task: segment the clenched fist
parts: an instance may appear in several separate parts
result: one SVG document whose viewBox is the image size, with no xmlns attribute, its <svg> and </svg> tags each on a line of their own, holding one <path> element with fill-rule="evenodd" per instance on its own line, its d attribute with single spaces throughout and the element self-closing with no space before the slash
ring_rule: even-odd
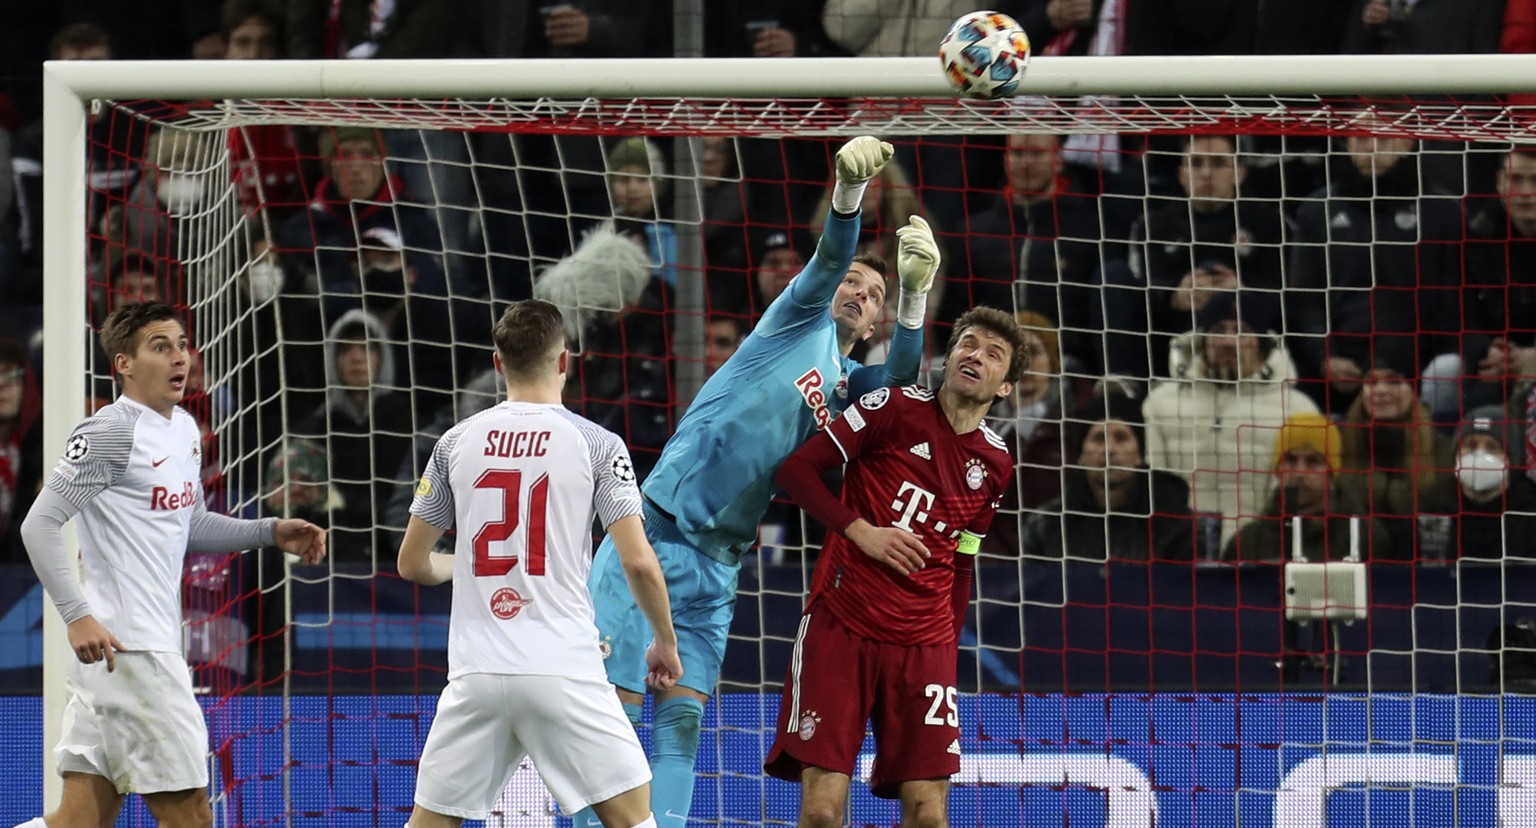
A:
<svg viewBox="0 0 1536 828">
<path fill-rule="evenodd" d="M 894 152 L 893 146 L 872 136 L 860 136 L 850 140 L 836 152 L 836 173 L 839 181 L 848 185 L 857 185 L 865 183 L 877 175 L 890 160 Z"/>
</svg>

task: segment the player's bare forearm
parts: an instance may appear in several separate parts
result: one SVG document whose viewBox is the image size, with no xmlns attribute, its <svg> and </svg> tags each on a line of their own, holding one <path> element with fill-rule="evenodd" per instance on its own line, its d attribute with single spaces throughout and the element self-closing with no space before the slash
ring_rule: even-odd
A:
<svg viewBox="0 0 1536 828">
<path fill-rule="evenodd" d="M 453 556 L 432 551 L 444 533 L 444 529 L 435 526 L 413 515 L 409 521 L 398 553 L 397 564 L 399 573 L 404 579 L 425 585 L 436 585 L 451 581 L 453 572 Z"/>
</svg>

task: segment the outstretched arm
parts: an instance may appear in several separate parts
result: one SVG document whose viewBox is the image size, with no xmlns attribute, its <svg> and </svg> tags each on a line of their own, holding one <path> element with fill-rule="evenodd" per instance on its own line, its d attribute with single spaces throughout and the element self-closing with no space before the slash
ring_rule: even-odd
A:
<svg viewBox="0 0 1536 828">
<path fill-rule="evenodd" d="M 939 249 L 927 222 L 919 216 L 909 216 L 909 224 L 898 230 L 898 270 L 900 282 L 896 328 L 887 360 L 882 365 L 859 369 L 850 378 L 850 388 L 856 393 L 863 393 L 878 387 L 907 385 L 916 383 L 924 353 L 924 330 L 927 319 L 927 300 L 941 261 Z"/>
<path fill-rule="evenodd" d="M 828 213 L 815 253 L 802 271 L 791 283 L 786 293 L 796 306 L 821 313 L 827 310 L 854 257 L 860 228 L 860 204 L 868 182 L 881 171 L 893 155 L 894 147 L 871 136 L 861 136 L 851 140 L 838 150 L 836 157 L 836 179 L 832 195 L 832 208 Z"/>
<path fill-rule="evenodd" d="M 200 498 L 190 521 L 188 531 L 188 551 L 199 552 L 221 552 L 245 550 L 272 545 L 278 518 L 266 518 L 254 520 L 239 519 L 207 510 L 204 501 Z"/>
</svg>

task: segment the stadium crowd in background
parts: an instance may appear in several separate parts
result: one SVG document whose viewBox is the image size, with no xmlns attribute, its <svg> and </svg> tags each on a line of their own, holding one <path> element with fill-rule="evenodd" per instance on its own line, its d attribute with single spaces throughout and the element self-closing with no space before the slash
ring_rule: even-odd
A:
<svg viewBox="0 0 1536 828">
<path fill-rule="evenodd" d="M 1388 528 L 1389 542 L 1372 549 L 1401 562 L 1424 557 L 1415 514 L 1457 514 L 1483 494 L 1460 487 L 1453 435 L 1474 409 L 1505 413 L 1508 477 L 1529 482 L 1536 369 L 1536 157 L 1523 150 L 1396 137 L 1274 138 L 1212 134 L 1173 138 L 1018 134 L 906 141 L 864 199 L 861 249 L 887 253 L 907 213 L 928 217 L 946 254 L 927 322 L 940 341 L 959 312 L 980 302 L 1016 310 L 1040 345 L 1032 374 L 990 416 L 1015 449 L 1018 483 L 987 554 L 1050 556 L 1073 530 L 1045 504 L 1084 498 L 1079 408 L 1108 387 L 1140 403 L 1137 492 L 1122 503 L 1166 503 L 1169 473 L 1190 487 L 1177 521 L 1219 520 L 1221 543 L 1191 553 L 1213 558 L 1274 499 L 1272 448 L 1288 418 L 1320 409 L 1336 421 L 1344 451 L 1336 474 Z M 677 250 L 690 229 L 673 202 L 683 168 L 697 175 L 711 349 L 733 349 L 811 253 L 833 167 L 827 141 L 703 138 L 693 159 L 684 144 L 652 139 L 258 125 L 231 132 L 226 182 L 207 173 L 208 139 L 171 128 L 126 127 L 97 112 L 91 116 L 91 275 L 98 320 L 127 297 L 187 302 L 208 278 L 240 278 L 254 320 L 252 345 L 282 352 L 217 385 L 230 410 L 258 410 L 262 428 L 222 452 L 251 502 L 289 503 L 277 435 L 287 426 L 273 399 L 309 417 L 304 437 L 328 457 L 322 518 L 341 527 L 378 518 L 416 453 L 396 447 L 370 466 L 344 471 L 352 438 L 412 442 L 453 409 L 454 392 L 485 372 L 485 342 L 499 302 L 541 294 L 575 308 L 584 272 L 634 273 L 597 313 L 569 314 L 577 352 L 568 404 L 628 439 L 643 477 L 678 420 L 677 282 L 690 278 Z M 114 58 L 354 58 L 667 56 L 674 53 L 671 3 L 592 0 L 552 7 L 485 0 L 414 0 L 372 17 L 364 0 L 233 0 L 188 10 L 164 0 L 55 6 L 5 28 L 0 62 L 0 323 L 16 338 L 23 411 L 36 411 L 41 363 L 41 136 L 38 61 Z M 1130 0 L 1014 0 L 993 5 L 1023 22 L 1039 55 L 1376 53 L 1531 50 L 1529 2 L 1304 2 L 1285 12 L 1245 0 Z M 946 26 L 972 4 L 953 1 L 895 15 L 868 0 L 705 4 L 705 54 L 752 57 L 928 54 Z M 232 277 L 180 259 L 210 231 L 184 208 L 233 184 L 258 264 Z M 35 491 L 39 445 L 24 415 L 6 438 L 0 504 L 0 559 L 16 560 L 20 550 L 4 539 L 10 508 Z M 338 323 L 346 315 L 368 333 L 380 384 L 355 401 L 337 386 Z M 889 318 L 854 355 L 878 362 L 888 349 Z M 1108 559 L 1147 557 L 1139 546 L 1103 550 Z M 1360 131 L 1389 123 L 1379 111 L 1351 122 Z M 340 496 L 361 475 L 372 495 Z M 1509 507 L 1520 504 L 1525 482 L 1509 486 Z M 92 390 L 103 403 L 114 393 L 106 380 Z M 1024 527 L 1058 519 L 1055 533 Z"/>
<path fill-rule="evenodd" d="M 88 273 L 93 327 L 175 323 L 189 306 L 217 305 L 229 330 L 181 329 L 191 339 L 237 341 L 240 360 L 203 358 L 178 339 L 175 428 L 211 512 L 250 520 L 212 546 L 266 545 L 243 561 L 193 564 L 249 579 L 237 622 L 255 634 L 250 675 L 269 681 L 290 671 L 277 545 L 340 569 L 375 575 L 396 548 L 406 580 L 440 584 L 483 564 L 479 536 L 460 535 L 455 559 L 433 551 L 449 526 L 494 523 L 468 506 L 482 482 L 454 464 L 483 454 L 460 436 L 533 411 L 570 445 L 533 466 L 562 481 L 571 518 L 552 529 L 584 578 L 558 583 L 584 628 L 544 643 L 578 654 L 584 717 L 607 725 L 631 817 L 650 801 L 662 826 L 686 823 L 706 702 L 718 692 L 743 556 L 815 569 L 768 772 L 804 782 L 803 821 L 839 825 L 867 717 L 883 743 L 871 782 L 881 794 L 907 788 L 910 821 L 934 825 L 960 754 L 954 664 L 968 619 L 972 561 L 1007 579 L 1080 561 L 1147 568 L 1359 559 L 1381 568 L 1530 557 L 1520 541 L 1536 533 L 1536 151 L 1408 136 L 1391 118 L 1408 100 L 1338 104 L 1338 137 L 1030 133 L 840 139 L 560 135 L 420 129 L 400 123 L 237 127 L 224 136 L 166 123 L 167 102 L 122 102 L 89 115 Z M 0 35 L 0 564 L 23 562 L 22 517 L 42 497 L 28 545 L 59 600 L 56 526 L 109 487 L 70 479 L 127 443 L 70 444 L 46 487 L 42 453 L 42 144 L 36 61 L 42 58 L 352 59 L 659 57 L 678 50 L 667 0 L 394 0 L 224 0 L 222 5 L 91 0 L 46 8 Z M 1022 21 L 1041 56 L 1536 50 L 1533 0 L 1006 0 L 992 5 Z M 936 0 L 896 13 L 876 0 L 725 0 L 703 4 L 703 54 L 751 58 L 926 55 L 972 0 Z M 453 728 L 486 718 L 474 690 L 549 669 L 541 660 L 482 655 L 455 632 L 440 717 L 421 764 L 417 825 L 482 813 L 514 763 L 446 749 Z M 86 434 L 142 419 L 124 363 L 138 343 L 109 332 L 92 354 Z M 565 807 L 592 806 L 614 825 L 590 758 L 567 774 L 525 740 Z M 859 706 L 842 689 L 849 657 L 923 658 L 901 681 L 866 675 Z M 946 716 L 917 738 L 898 719 L 937 686 Z M 677 626 L 661 678 L 648 636 L 673 637 L 656 598 L 664 576 Z M 650 773 L 630 731 L 652 690 Z M 900 534 L 860 519 L 910 498 Z M 507 321 L 521 313 L 548 336 L 519 350 Z M 111 635 L 90 628 L 81 661 L 113 656 Z M 484 582 L 474 612 L 520 612 Z M 208 541 L 192 526 L 165 524 L 172 549 Z M 612 534 L 593 558 L 587 537 L 594 509 Z M 945 454 L 966 478 L 923 478 Z M 846 464 L 842 503 L 819 477 Z M 934 490 L 872 473 L 876 458 Z"/>
</svg>

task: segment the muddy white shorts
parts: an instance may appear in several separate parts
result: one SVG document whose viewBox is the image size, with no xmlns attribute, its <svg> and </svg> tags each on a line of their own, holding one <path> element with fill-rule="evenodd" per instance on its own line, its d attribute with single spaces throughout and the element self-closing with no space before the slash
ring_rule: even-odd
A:
<svg viewBox="0 0 1536 828">
<path fill-rule="evenodd" d="M 68 681 L 70 695 L 63 715 L 63 734 L 55 753 L 58 771 L 98 775 L 111 781 L 119 793 L 160 793 L 208 787 L 208 737 L 204 716 L 194 696 L 187 662 L 178 654 L 158 652 L 120 652 L 115 655 L 115 670 L 109 673 L 103 660 L 90 665 L 72 661 Z"/>
<path fill-rule="evenodd" d="M 483 820 L 524 757 L 529 756 L 551 794 L 567 814 L 646 784 L 651 777 L 647 759 L 612 687 L 604 677 L 520 676 L 470 673 L 451 680 L 442 693 L 420 762 L 414 803 L 437 814 Z"/>
</svg>

